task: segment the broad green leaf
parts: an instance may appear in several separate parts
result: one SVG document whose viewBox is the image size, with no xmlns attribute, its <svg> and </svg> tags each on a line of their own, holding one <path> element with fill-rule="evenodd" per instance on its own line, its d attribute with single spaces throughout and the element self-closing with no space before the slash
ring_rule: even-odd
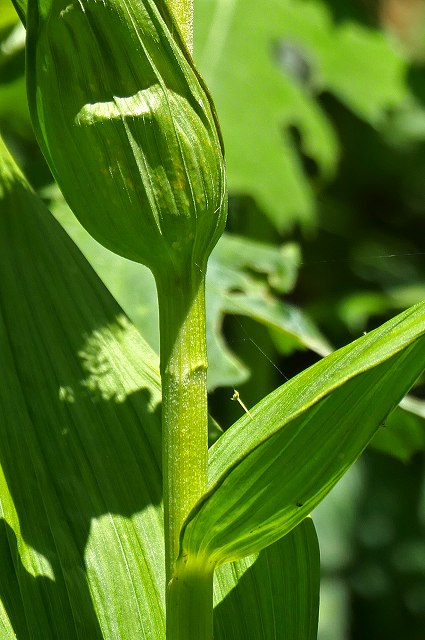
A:
<svg viewBox="0 0 425 640">
<path fill-rule="evenodd" d="M 157 298 L 154 279 L 149 269 L 137 263 L 133 262 L 113 253 L 98 243 L 81 225 L 67 205 L 57 186 L 54 184 L 43 190 L 42 197 L 48 200 L 50 210 L 82 252 L 123 309 L 155 352 L 159 353 L 159 340 Z"/>
<path fill-rule="evenodd" d="M 4 640 L 16 640 L 16 636 L 13 631 L 9 620 L 5 611 L 2 603 L 0 601 L 0 637 Z"/>
<path fill-rule="evenodd" d="M 318 616 L 320 568 L 318 543 L 312 519 L 307 518 L 285 537 L 262 551 L 254 563 L 251 557 L 221 567 L 217 570 L 215 578 L 215 597 L 222 601 L 215 606 L 214 614 L 215 626 L 215 637 L 219 640 L 315 640 L 317 636 L 317 620 Z M 237 589 L 233 588 L 237 582 Z"/>
<path fill-rule="evenodd" d="M 20 639 L 134 638 L 159 639 L 164 638 L 164 570 L 161 497 L 159 404 L 160 390 L 157 356 L 147 346 L 65 233 L 30 190 L 1 144 L 0 185 L 0 351 L 1 372 L 0 401 L 0 596 L 11 625 L 1 618 L 10 635 L 10 625 Z"/>
<path fill-rule="evenodd" d="M 26 100 L 25 81 L 22 77 L 8 84 L 0 86 L 0 124 L 3 129 L 3 124 L 12 132 L 28 139 L 32 137 L 32 132 Z"/>
<path fill-rule="evenodd" d="M 192 511 L 182 531 L 182 554 L 196 554 L 209 563 L 216 565 L 253 553 L 273 542 L 296 526 L 323 498 L 358 457 L 389 413 L 394 408 L 425 368 L 425 302 L 417 305 L 351 344 L 335 352 L 301 373 L 261 401 L 226 432 L 212 447 L 209 468 L 210 490 Z"/>
<path fill-rule="evenodd" d="M 325 180 L 331 178 L 336 168 L 339 152 L 335 132 L 315 96 L 323 91 L 330 92 L 361 118 L 378 127 L 384 123 L 389 110 L 403 105 L 408 95 L 405 74 L 406 64 L 386 37 L 377 30 L 349 21 L 335 22 L 329 3 L 321 0 L 195 0 L 195 59 L 211 90 L 217 107 L 226 147 L 230 191 L 252 195 L 279 229 L 286 229 L 298 221 L 307 225 L 312 222 L 315 209 L 314 190 L 303 169 L 293 130 L 298 133 L 300 151 L 316 163 L 319 176 Z"/>
</svg>

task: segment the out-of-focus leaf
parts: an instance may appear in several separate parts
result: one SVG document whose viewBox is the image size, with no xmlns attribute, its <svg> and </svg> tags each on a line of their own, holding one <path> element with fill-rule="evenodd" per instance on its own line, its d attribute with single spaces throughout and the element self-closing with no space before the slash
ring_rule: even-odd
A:
<svg viewBox="0 0 425 640">
<path fill-rule="evenodd" d="M 19 639 L 35 638 L 57 640 L 132 638 L 159 639 L 164 638 L 164 567 L 161 498 L 161 441 L 159 416 L 160 384 L 157 357 L 141 338 L 68 237 L 29 188 L 1 142 L 0 185 L 0 354 L 2 384 L 0 390 L 0 595 L 10 623 L 0 608 L 0 623 L 7 629 L 1 637 L 12 637 L 11 627 Z"/>
<path fill-rule="evenodd" d="M 415 145 L 425 139 L 425 110 L 422 102 L 408 100 L 401 108 L 396 110 L 389 119 L 388 123 L 383 132 L 386 138 L 392 145 L 406 148 L 407 143 Z M 423 71 L 420 66 L 421 74 Z"/>
<path fill-rule="evenodd" d="M 412 414 L 425 419 L 425 400 L 422 400 L 411 395 L 408 395 L 404 397 L 399 406 L 404 410 Z"/>
<path fill-rule="evenodd" d="M 364 291 L 354 292 L 347 296 L 342 298 L 338 304 L 337 311 L 338 315 L 353 333 L 358 333 L 367 328 L 369 319 L 373 316 L 377 316 L 411 306 L 420 300 L 425 298 L 425 283 L 417 282 L 409 283 L 411 284 L 388 288 L 386 291 Z"/>
<path fill-rule="evenodd" d="M 32 134 L 26 97 L 24 70 L 25 31 L 20 22 L 12 5 L 8 0 L 4 0 L 4 7 L 2 2 L 0 13 L 0 127 L 7 131 L 12 131 L 16 134 L 30 136 L 29 131 Z"/>
<path fill-rule="evenodd" d="M 293 135 L 294 129 L 303 155 L 313 160 L 321 177 L 327 179 L 333 175 L 338 157 L 338 145 L 332 127 L 314 97 L 325 90 L 334 94 L 360 117 L 377 127 L 383 123 L 390 109 L 401 105 L 408 95 L 405 80 L 405 63 L 382 33 L 354 22 L 335 23 L 328 3 L 318 0 L 232 0 L 195 0 L 195 58 L 214 96 L 226 145 L 230 189 L 236 193 L 246 193 L 253 196 L 279 229 L 288 229 L 296 220 L 308 225 L 312 221 L 315 206 L 313 189 L 303 170 Z"/>
<path fill-rule="evenodd" d="M 228 297 L 227 303 L 224 307 L 225 311 L 238 315 L 245 315 L 254 319 L 272 330 L 275 341 L 280 347 L 280 336 L 291 340 L 292 346 L 291 351 L 298 349 L 309 349 L 321 356 L 329 354 L 332 350 L 330 345 L 314 324 L 312 320 L 297 307 L 280 301 L 274 297 L 270 296 L 269 291 L 265 290 L 256 292 L 253 286 L 244 293 L 236 293 Z"/>
<path fill-rule="evenodd" d="M 406 54 L 413 60 L 423 63 L 425 62 L 425 44 L 424 40 L 425 32 L 425 4 L 420 1 L 404 1 L 402 4 L 388 0 L 379 4 L 381 21 L 391 33 Z"/>
<path fill-rule="evenodd" d="M 285 25 L 292 11 L 286 2 L 269 0 L 261 3 L 253 1 L 198 0 L 195 4 L 195 58 L 214 96 L 224 136 L 230 188 L 232 192 L 251 194 L 279 229 L 288 229 L 298 220 L 308 227 L 312 222 L 314 208 L 312 187 L 305 176 L 300 157 L 295 147 L 294 130 L 300 134 L 303 152 L 316 162 L 321 176 L 328 177 L 333 173 L 338 154 L 336 138 L 331 127 L 315 101 L 311 99 L 310 90 L 282 73 L 278 66 L 273 52 L 279 45 L 279 39 L 285 36 Z M 302 50 L 294 54 L 301 59 L 301 66 L 306 65 Z M 296 10 L 303 13 L 303 4 L 298 3 Z"/>
<path fill-rule="evenodd" d="M 6 28 L 10 27 L 16 23 L 17 19 L 17 15 L 12 3 L 8 0 L 2 0 L 1 10 L 0 15 L 0 30 Z"/>
<path fill-rule="evenodd" d="M 210 489 L 194 508 L 184 527 L 181 542 L 181 559 L 191 554 L 203 558 L 205 562 L 215 565 L 255 552 L 277 540 L 300 522 L 323 498 L 358 457 L 389 413 L 405 394 L 425 368 L 425 302 L 415 306 L 368 334 L 323 359 L 288 382 L 261 401 L 227 431 L 212 448 L 209 469 Z"/>
<path fill-rule="evenodd" d="M 299 250 L 295 244 L 288 244 L 277 247 L 226 234 L 220 240 L 209 261 L 207 275 L 207 332 L 209 368 L 208 375 L 208 385 L 210 389 L 222 386 L 236 386 L 245 380 L 250 375 L 243 363 L 234 355 L 225 342 L 221 330 L 225 313 L 245 315 L 258 321 L 272 331 L 276 339 L 286 337 L 291 343 L 290 349 L 309 348 L 321 355 L 327 354 L 331 348 L 310 319 L 297 308 L 281 301 L 277 294 L 288 293 L 294 286 L 300 262 Z M 52 200 L 51 208 L 54 214 L 85 255 L 109 289 L 152 347 L 158 351 L 159 337 L 155 285 L 150 272 L 143 267 L 110 252 L 100 245 L 82 228 L 58 193 L 56 187 L 45 191 L 45 196 Z"/>
<path fill-rule="evenodd" d="M 209 381 L 210 388 L 240 384 L 245 378 L 244 371 L 232 371 L 233 359 L 227 358 L 229 365 L 226 371 L 220 361 L 224 355 L 230 355 L 224 344 L 220 331 L 224 313 L 247 316 L 262 324 L 278 336 L 283 336 L 291 341 L 291 349 L 310 349 L 322 356 L 330 352 L 330 346 L 311 320 L 299 309 L 282 301 L 278 295 L 289 292 L 294 286 L 300 262 L 300 254 L 297 245 L 291 244 L 275 247 L 232 235 L 225 235 L 219 242 L 210 259 L 207 278 L 207 300 L 209 315 L 207 322 L 209 330 L 209 359 L 211 366 Z"/>
<path fill-rule="evenodd" d="M 21 136 L 29 138 L 32 133 L 31 128 L 28 109 L 26 101 L 25 84 L 25 79 L 21 77 L 10 83 L 0 86 L 0 124 L 6 128 Z"/>
<path fill-rule="evenodd" d="M 385 428 L 378 431 L 370 443 L 372 447 L 397 458 L 407 463 L 416 452 L 425 450 L 425 402 L 416 401 L 420 404 L 424 417 L 420 417 L 409 411 L 404 410 L 400 407 L 396 408 L 385 421 Z M 410 402 L 414 403 L 414 399 Z M 407 403 L 409 407 L 409 399 Z"/>
<path fill-rule="evenodd" d="M 320 566 L 319 549 L 314 526 L 311 519 L 307 518 L 285 537 L 262 551 L 254 563 L 251 557 L 220 567 L 215 574 L 215 600 L 214 621 L 215 639 L 223 640 L 316 640 L 319 599 Z"/>
<path fill-rule="evenodd" d="M 289 243 L 279 246 L 275 246 L 247 239 L 239 236 L 226 234 L 214 253 L 214 264 L 217 264 L 217 278 L 231 291 L 246 288 L 246 278 L 248 274 L 241 270 L 248 268 L 258 274 L 263 274 L 267 282 L 272 289 L 282 294 L 291 291 L 295 286 L 301 259 L 300 251 L 298 245 L 294 243 Z"/>
</svg>

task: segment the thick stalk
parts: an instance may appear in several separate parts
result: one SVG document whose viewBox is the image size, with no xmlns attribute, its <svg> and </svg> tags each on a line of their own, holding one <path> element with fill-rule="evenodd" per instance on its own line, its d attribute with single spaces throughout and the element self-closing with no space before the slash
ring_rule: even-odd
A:
<svg viewBox="0 0 425 640">
<path fill-rule="evenodd" d="M 205 278 L 202 272 L 198 268 L 183 270 L 169 269 L 156 278 L 158 293 L 160 325 L 160 353 L 162 386 L 163 476 L 165 542 L 166 569 L 167 640 L 212 640 L 212 571 L 206 571 L 196 563 L 188 565 L 181 561 L 176 571 L 176 562 L 179 551 L 179 536 L 182 524 L 193 506 L 204 493 L 207 485 L 208 419 L 206 378 L 207 367 L 205 313 Z"/>
<path fill-rule="evenodd" d="M 180 558 L 176 564 L 174 575 L 167 589 L 167 640 L 212 640 L 213 636 L 213 568 L 207 566 L 197 558 L 188 558 L 187 561 Z"/>
<path fill-rule="evenodd" d="M 173 575 L 175 561 L 179 551 L 179 535 L 182 524 L 191 509 L 205 491 L 207 482 L 208 422 L 206 379 L 207 364 L 205 322 L 205 277 L 197 267 L 195 270 L 169 270 L 156 278 L 158 293 L 160 324 L 160 348 L 162 391 L 163 458 L 163 478 L 165 521 L 166 571 L 167 584 Z"/>
<path fill-rule="evenodd" d="M 191 53 L 193 53 L 193 0 L 168 0 L 168 5 L 173 15 L 188 48 Z"/>
</svg>

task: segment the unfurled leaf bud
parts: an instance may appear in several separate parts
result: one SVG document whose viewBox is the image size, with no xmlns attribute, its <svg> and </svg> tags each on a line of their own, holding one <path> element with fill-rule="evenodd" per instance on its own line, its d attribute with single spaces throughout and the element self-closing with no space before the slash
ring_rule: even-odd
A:
<svg viewBox="0 0 425 640">
<path fill-rule="evenodd" d="M 223 229 L 226 215 L 225 172 L 220 135 L 213 104 L 171 17 L 164 0 L 29 0 L 27 19 L 28 41 L 27 80 L 31 114 L 38 139 L 52 171 L 68 203 L 84 227 L 102 244 L 117 253 L 147 265 L 156 273 L 171 266 L 190 263 L 204 264 Z"/>
</svg>

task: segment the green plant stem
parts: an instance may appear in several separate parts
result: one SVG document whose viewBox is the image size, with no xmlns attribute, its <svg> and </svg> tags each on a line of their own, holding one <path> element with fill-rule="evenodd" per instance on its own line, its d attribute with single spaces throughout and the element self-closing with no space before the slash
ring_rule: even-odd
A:
<svg viewBox="0 0 425 640">
<path fill-rule="evenodd" d="M 193 0 L 168 0 L 168 5 L 173 15 L 188 48 L 191 53 L 193 53 Z"/>
<path fill-rule="evenodd" d="M 205 317 L 205 278 L 201 270 L 197 267 L 177 270 L 171 268 L 156 278 L 158 293 L 160 325 L 160 351 L 162 386 L 163 464 L 166 568 L 167 584 L 171 579 L 179 550 L 179 535 L 182 524 L 191 509 L 207 488 L 208 421 L 206 377 L 207 367 Z"/>
<path fill-rule="evenodd" d="M 213 636 L 213 568 L 201 563 L 197 557 L 185 560 L 180 558 L 176 565 L 174 575 L 167 588 L 167 639 L 174 640 L 212 640 Z"/>
</svg>

